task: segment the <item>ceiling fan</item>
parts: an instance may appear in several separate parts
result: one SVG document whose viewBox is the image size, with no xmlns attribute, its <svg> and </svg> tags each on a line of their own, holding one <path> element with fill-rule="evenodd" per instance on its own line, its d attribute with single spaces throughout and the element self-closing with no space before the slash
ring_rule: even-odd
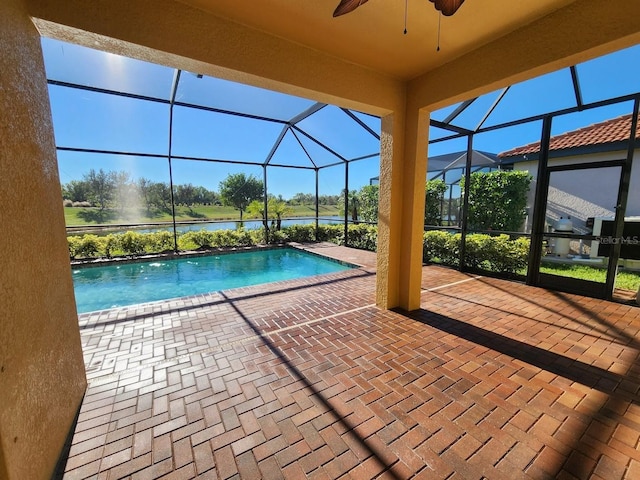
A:
<svg viewBox="0 0 640 480">
<path fill-rule="evenodd" d="M 456 13 L 456 12 L 464 2 L 464 0 L 428 0 L 434 4 L 434 7 L 444 15 L 446 16 L 450 16 Z M 340 16 L 351 12 L 369 0 L 341 0 L 339 4 L 336 8 L 332 16 L 334 17 Z"/>
</svg>

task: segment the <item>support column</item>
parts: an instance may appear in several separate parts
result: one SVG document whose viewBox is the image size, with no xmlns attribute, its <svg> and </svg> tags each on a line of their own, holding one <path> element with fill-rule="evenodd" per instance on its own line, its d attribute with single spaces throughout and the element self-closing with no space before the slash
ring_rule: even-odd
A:
<svg viewBox="0 0 640 480">
<path fill-rule="evenodd" d="M 382 119 L 379 200 L 377 288 L 376 302 L 382 308 L 390 308 L 399 307 L 409 311 L 420 308 L 420 290 L 422 271 L 422 264 L 426 169 L 426 152 L 428 140 L 428 125 L 429 115 L 425 112 L 400 109 Z"/>
<path fill-rule="evenodd" d="M 84 394 L 86 382 L 73 290 L 49 101 L 39 35 L 32 23 L 23 0 L 3 0 L 0 5 L 0 110 L 3 116 L 0 125 L 0 171 L 0 203 L 2 207 L 2 248 L 0 252 L 0 303 L 2 310 L 0 325 L 0 478 L 10 480 L 51 478 Z"/>
</svg>

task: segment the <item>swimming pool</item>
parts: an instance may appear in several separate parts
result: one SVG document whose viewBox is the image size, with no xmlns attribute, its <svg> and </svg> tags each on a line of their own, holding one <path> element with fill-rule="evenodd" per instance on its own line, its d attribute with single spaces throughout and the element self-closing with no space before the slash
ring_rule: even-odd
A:
<svg viewBox="0 0 640 480">
<path fill-rule="evenodd" d="M 73 268 L 73 278 L 77 309 L 80 313 L 216 291 L 346 270 L 352 267 L 292 248 L 281 248 L 235 253 L 160 260 L 95 267 Z"/>
</svg>

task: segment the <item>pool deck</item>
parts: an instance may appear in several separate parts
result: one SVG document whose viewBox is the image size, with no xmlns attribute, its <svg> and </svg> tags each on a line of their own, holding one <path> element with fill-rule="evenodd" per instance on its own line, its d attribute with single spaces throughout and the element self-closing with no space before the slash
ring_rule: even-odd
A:
<svg viewBox="0 0 640 480">
<path fill-rule="evenodd" d="M 375 306 L 375 254 L 328 244 L 304 245 L 309 250 L 364 267 L 320 276 L 80 315 L 79 320 L 88 384 L 66 465 L 64 479 L 191 479 L 372 479 L 640 479 L 640 308 L 539 289 L 512 282 L 471 275 L 435 266 L 423 267 L 422 309 L 411 313 L 381 310 Z"/>
</svg>

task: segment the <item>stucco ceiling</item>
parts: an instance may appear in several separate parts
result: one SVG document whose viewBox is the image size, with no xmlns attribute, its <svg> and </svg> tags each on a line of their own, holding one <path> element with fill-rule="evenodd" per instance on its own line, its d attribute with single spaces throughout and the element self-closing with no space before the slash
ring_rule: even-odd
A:
<svg viewBox="0 0 640 480">
<path fill-rule="evenodd" d="M 407 35 L 404 34 L 405 0 L 371 0 L 350 14 L 335 18 L 331 15 L 339 0 L 271 0 L 251 1 L 225 0 L 179 0 L 183 3 L 245 25 L 300 44 L 395 78 L 406 80 L 415 78 L 574 2 L 574 0 L 467 0 L 453 17 L 440 16 L 431 2 L 424 0 L 408 0 Z M 437 52 L 438 28 L 440 21 L 440 50 Z"/>
</svg>

